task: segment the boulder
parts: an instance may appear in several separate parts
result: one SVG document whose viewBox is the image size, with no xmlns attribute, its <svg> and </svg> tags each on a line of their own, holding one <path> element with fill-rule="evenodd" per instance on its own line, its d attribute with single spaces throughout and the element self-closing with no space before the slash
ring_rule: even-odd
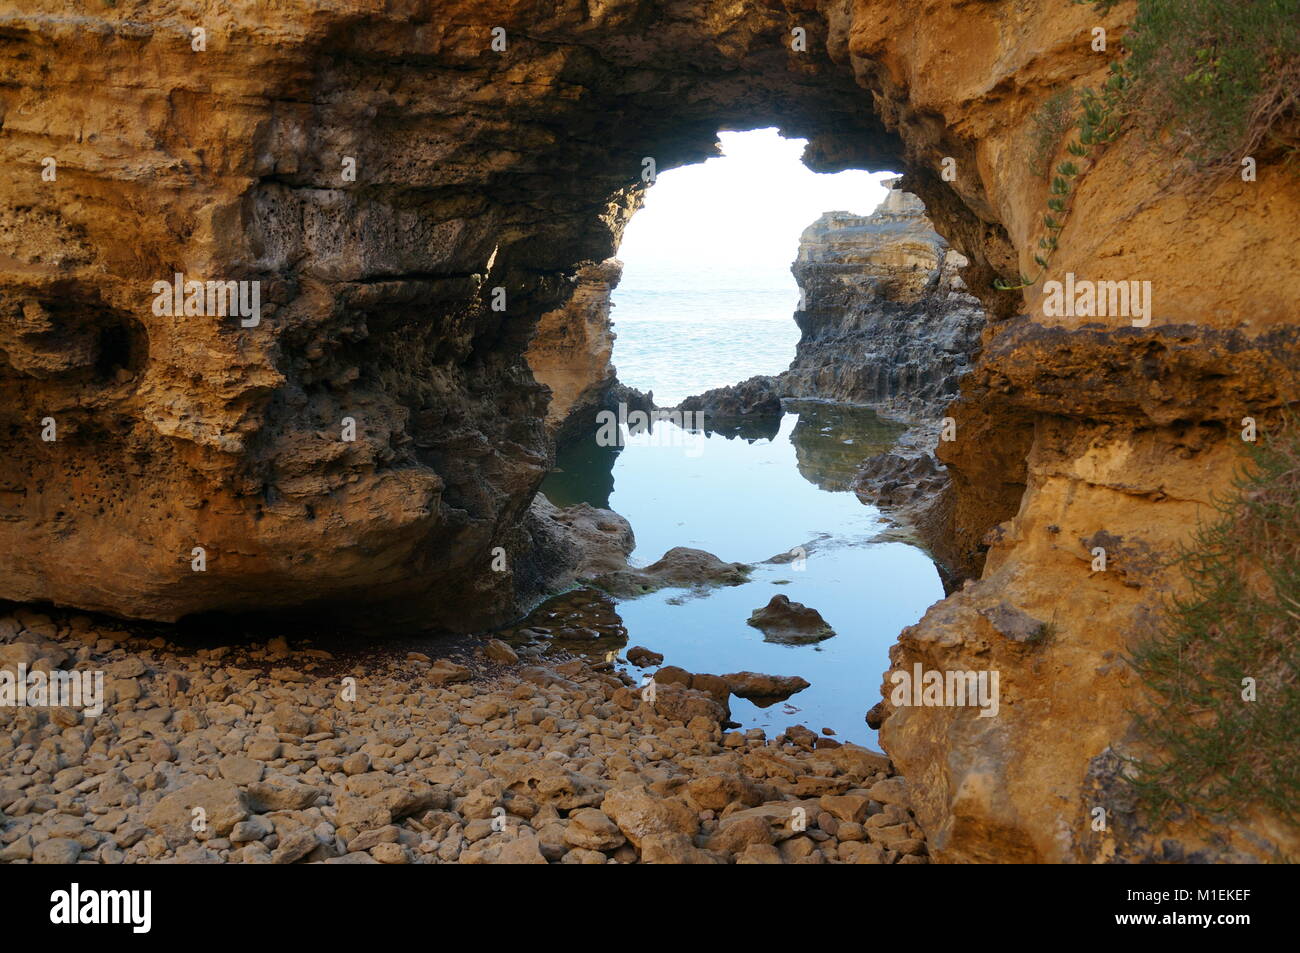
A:
<svg viewBox="0 0 1300 953">
<path fill-rule="evenodd" d="M 753 612 L 747 621 L 749 625 L 759 629 L 764 633 L 764 641 L 785 644 L 808 644 L 823 641 L 834 636 L 835 632 L 816 610 L 791 600 L 783 594 L 776 594 L 766 606 Z"/>
</svg>

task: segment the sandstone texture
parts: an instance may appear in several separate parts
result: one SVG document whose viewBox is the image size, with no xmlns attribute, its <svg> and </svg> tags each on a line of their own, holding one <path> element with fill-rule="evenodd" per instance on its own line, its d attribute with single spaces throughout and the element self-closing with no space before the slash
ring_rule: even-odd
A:
<svg viewBox="0 0 1300 953">
<path fill-rule="evenodd" d="M 1297 394 L 1300 186 L 1287 169 L 1261 162 L 1256 182 L 1225 178 L 1203 195 L 1169 186 L 1169 158 L 1129 131 L 1108 146 L 1078 184 L 1048 277 L 1152 282 L 1151 323 L 1047 316 L 1041 283 L 1023 292 L 998 291 L 992 281 L 1033 272 L 1048 186 L 1028 163 L 1035 110 L 1058 89 L 1101 85 L 1134 6 L 955 0 L 613 0 L 603 5 L 355 0 L 252 9 L 185 0 L 72 9 L 62 0 L 31 0 L 0 14 L 0 159 L 8 170 L 0 194 L 0 595 L 164 621 L 212 610 L 314 610 L 399 625 L 468 628 L 509 617 L 528 596 L 526 514 L 550 459 L 545 393 L 524 360 L 538 320 L 570 300 L 579 270 L 608 260 L 643 192 L 643 158 L 664 169 L 712 156 L 717 129 L 775 125 L 808 141 L 809 166 L 900 171 L 945 242 L 968 261 L 960 276 L 987 314 L 979 354 L 950 409 L 957 437 L 938 446 L 953 485 L 944 519 L 956 556 L 976 578 L 903 633 L 893 665 L 1001 672 L 1002 709 L 988 720 L 965 708 L 886 706 L 881 734 L 936 860 L 1150 860 L 1168 833 L 1204 859 L 1297 857 L 1300 831 L 1264 815 L 1219 830 L 1093 832 L 1093 808 L 1125 809 L 1115 766 L 1132 748 L 1130 713 L 1141 694 L 1122 658 L 1183 582 L 1167 561 L 1233 480 L 1246 416 L 1268 433 Z M 231 314 L 158 315 L 152 287 L 178 273 L 195 280 L 260 282 L 260 322 L 250 327 Z M 339 795 L 341 819 L 384 830 L 405 811 L 367 788 Z M 635 835 L 654 857 L 699 859 L 700 846 L 638 824 Z M 814 856 L 812 838 L 746 846 L 745 862 Z M 1018 613 L 1051 626 L 1054 637 L 1026 644 L 998 627 Z M 1118 542 L 1111 570 L 1092 572 L 1089 542 L 1102 533 Z M 499 846 L 513 858 L 546 859 L 541 836 Z M 595 806 L 592 786 L 569 779 L 568 809 Z M 124 760 L 108 791 L 142 796 Z M 76 833 L 48 838 L 40 857 L 66 857 Z M 1097 20 L 1107 23 L 1113 52 L 1090 49 Z M 155 795 L 168 769 L 148 769 L 142 789 Z M 37 791 L 31 801 L 45 809 L 67 794 Z M 807 52 L 790 49 L 793 27 L 807 30 Z M 511 555 L 505 572 L 489 568 L 497 546 Z M 511 38 L 504 52 L 489 46 L 497 25 Z"/>
<path fill-rule="evenodd" d="M 0 305 L 0 595 L 165 621 L 206 611 L 311 610 L 372 625 L 468 629 L 505 620 L 536 594 L 514 574 L 529 541 L 518 527 L 550 462 L 546 395 L 524 358 L 540 317 L 568 305 L 581 271 L 607 262 L 644 190 L 642 158 L 654 155 L 661 170 L 715 155 L 718 126 L 777 121 L 816 140 L 812 159 L 874 163 L 899 152 L 851 78 L 822 49 L 800 61 L 779 41 L 788 31 L 786 12 L 747 5 L 623 2 L 601 7 L 429 2 L 286 4 L 271 13 L 183 0 L 164 9 L 135 1 L 73 12 L 63 0 L 36 0 L 0 14 L 5 41 L 0 57 L 0 160 L 20 173 L 0 186 Z M 259 281 L 259 320 L 251 326 L 232 313 L 157 315 L 154 282 Z M 503 572 L 490 567 L 498 546 L 512 556 Z M 495 26 L 507 30 L 507 50 L 490 48 Z"/>
<path fill-rule="evenodd" d="M 621 277 L 622 263 L 615 258 L 579 269 L 572 295 L 564 306 L 542 315 L 526 352 L 527 362 L 536 380 L 550 388 L 551 394 L 546 417 L 546 427 L 558 444 L 594 432 L 596 425 L 596 414 L 607 405 L 616 381 L 616 369 L 611 362 L 614 339 L 610 314 L 612 293 Z"/>
<path fill-rule="evenodd" d="M 323 650 L 287 643 L 188 651 L 87 617 L 22 611 L 0 617 L 0 648 L 18 647 L 46 672 L 120 671 L 98 716 L 80 708 L 0 707 L 0 863 L 506 864 L 733 863 L 887 864 L 928 862 L 924 839 L 908 806 L 905 787 L 881 787 L 894 778 L 888 757 L 864 748 L 841 744 L 798 726 L 769 741 L 760 730 L 726 732 L 708 705 L 678 713 L 646 700 L 630 681 L 575 660 L 546 667 L 493 663 L 474 650 L 463 661 L 379 655 L 344 664 Z M 448 685 L 430 677 L 440 664 L 465 668 L 466 680 Z M 665 679 L 660 692 L 710 696 Z"/>
</svg>

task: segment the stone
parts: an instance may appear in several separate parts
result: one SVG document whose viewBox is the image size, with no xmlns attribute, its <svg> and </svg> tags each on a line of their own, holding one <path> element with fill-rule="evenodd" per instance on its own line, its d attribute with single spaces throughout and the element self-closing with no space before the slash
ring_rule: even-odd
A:
<svg viewBox="0 0 1300 953">
<path fill-rule="evenodd" d="M 368 754 L 358 751 L 343 759 L 342 764 L 342 771 L 349 776 L 354 776 L 368 773 L 371 767 L 371 760 Z"/>
<path fill-rule="evenodd" d="M 841 821 L 861 824 L 867 816 L 871 798 L 863 795 L 847 794 L 843 795 L 826 795 L 821 797 L 819 802 L 821 807 Z"/>
<path fill-rule="evenodd" d="M 607 792 L 601 807 L 604 813 L 613 820 L 628 839 L 640 849 L 643 837 L 653 834 L 678 834 L 693 835 L 698 827 L 698 820 L 694 812 L 681 801 L 656 797 L 641 786 Z"/>
<path fill-rule="evenodd" d="M 614 821 L 602 811 L 592 808 L 586 808 L 572 812 L 569 816 L 569 823 L 563 834 L 564 842 L 576 848 L 598 851 L 612 851 L 625 843 L 625 838 Z"/>
<path fill-rule="evenodd" d="M 225 756 L 218 763 L 218 770 L 222 777 L 241 787 L 246 787 L 261 780 L 263 772 L 263 765 L 257 761 L 250 758 L 238 756 Z"/>
<path fill-rule="evenodd" d="M 740 854 L 752 845 L 769 845 L 773 843 L 773 833 L 769 819 L 761 816 L 749 816 L 737 820 L 723 827 L 709 839 L 709 847 L 714 850 Z"/>
<path fill-rule="evenodd" d="M 443 685 L 459 683 L 469 681 L 472 675 L 468 667 L 448 659 L 438 659 L 427 672 L 426 676 L 433 685 Z"/>
<path fill-rule="evenodd" d="M 551 805 L 561 810 L 571 810 L 600 804 L 607 786 L 606 782 L 566 769 L 552 761 L 537 761 L 522 766 L 508 773 L 505 780 L 506 790 L 517 796 L 527 796 L 538 803 Z"/>
<path fill-rule="evenodd" d="M 650 667 L 663 664 L 664 656 L 639 645 L 626 650 L 625 655 L 629 663 L 639 668 Z"/>
<path fill-rule="evenodd" d="M 841 843 L 839 849 L 840 857 L 845 863 L 856 864 L 883 864 L 888 862 L 885 850 L 877 844 L 858 842 Z"/>
<path fill-rule="evenodd" d="M 400 828 L 391 825 L 386 827 L 373 829 L 362 832 L 348 841 L 347 845 L 349 852 L 359 852 L 369 850 L 378 844 L 387 843 L 396 843 L 400 836 Z"/>
<path fill-rule="evenodd" d="M 295 863 L 305 858 L 317 847 L 319 842 L 313 832 L 304 829 L 300 829 L 281 837 L 280 842 L 272 854 L 271 863 L 276 864 L 290 864 Z"/>
<path fill-rule="evenodd" d="M 780 700 L 802 691 L 811 684 L 800 676 L 777 676 L 745 671 L 720 676 L 732 694 L 747 699 Z"/>
<path fill-rule="evenodd" d="M 36 844 L 30 853 L 31 863 L 44 865 L 57 864 L 72 864 L 76 862 L 82 850 L 82 845 L 76 840 L 67 838 L 55 837 Z"/>
<path fill-rule="evenodd" d="M 701 809 L 708 810 L 721 811 L 734 803 L 748 808 L 763 802 L 763 794 L 753 782 L 741 775 L 733 774 L 710 774 L 691 779 L 686 786 L 689 799 Z"/>
<path fill-rule="evenodd" d="M 308 808 L 320 797 L 321 792 L 318 788 L 281 778 L 274 778 L 249 784 L 246 792 L 248 803 L 251 809 L 260 813 L 272 811 L 301 810 Z"/>
<path fill-rule="evenodd" d="M 751 844 L 735 857 L 736 864 L 780 864 L 784 863 L 781 853 L 775 846 L 768 844 Z"/>
<path fill-rule="evenodd" d="M 385 864 L 405 864 L 410 862 L 406 851 L 400 844 L 393 842 L 381 842 L 370 848 L 370 854 L 377 862 Z"/>
<path fill-rule="evenodd" d="M 511 838 L 501 846 L 497 859 L 497 863 L 508 864 L 543 864 L 548 863 L 541 852 L 538 840 L 535 834 L 529 832 L 519 834 Z"/>
<path fill-rule="evenodd" d="M 704 589 L 721 586 L 738 586 L 747 581 L 752 568 L 748 564 L 725 562 L 705 551 L 686 547 L 673 547 L 658 560 L 645 568 L 630 568 L 602 574 L 594 579 L 595 584 L 618 598 L 633 598 L 666 588 Z"/>
<path fill-rule="evenodd" d="M 697 717 L 701 717 L 714 724 L 720 723 L 728 720 L 729 712 L 708 693 L 671 682 L 656 684 L 653 706 L 656 712 L 665 718 L 685 724 Z"/>
<path fill-rule="evenodd" d="M 686 834 L 678 832 L 656 832 L 645 835 L 640 845 L 642 862 L 649 864 L 718 864 L 723 862 L 712 853 L 695 847 L 690 838 Z"/>
<path fill-rule="evenodd" d="M 499 639 L 489 639 L 485 644 L 484 653 L 490 660 L 504 664 L 516 664 L 519 660 L 518 654 L 506 643 Z"/>
<path fill-rule="evenodd" d="M 899 777 L 890 777 L 877 782 L 868 789 L 869 798 L 884 804 L 892 804 L 897 805 L 905 809 L 910 807 L 910 800 L 906 779 Z"/>
<path fill-rule="evenodd" d="M 273 825 L 261 815 L 252 815 L 246 820 L 235 824 L 228 838 L 234 843 L 243 843 L 257 841 L 270 835 L 274 830 Z"/>
<path fill-rule="evenodd" d="M 162 836 L 169 847 L 174 848 L 197 839 L 212 837 L 224 837 L 230 834 L 236 824 L 248 817 L 249 809 L 244 795 L 231 781 L 223 780 L 196 780 L 162 798 L 150 812 L 145 822 L 149 828 Z M 191 824 L 202 821 L 204 829 L 200 831 L 193 830 Z M 194 814 L 196 808 L 202 808 L 202 816 Z"/>
<path fill-rule="evenodd" d="M 779 420 L 782 414 L 781 396 L 783 388 L 779 378 L 760 374 L 734 385 L 708 390 L 701 394 L 689 397 L 680 403 L 677 409 L 684 412 L 699 413 L 714 426 L 721 430 L 727 423 L 746 422 L 756 419 Z"/>
<path fill-rule="evenodd" d="M 808 644 L 823 641 L 834 636 L 835 632 L 816 610 L 790 600 L 786 595 L 780 593 L 774 595 L 766 606 L 751 613 L 746 623 L 763 631 L 764 641 L 782 644 Z"/>
</svg>

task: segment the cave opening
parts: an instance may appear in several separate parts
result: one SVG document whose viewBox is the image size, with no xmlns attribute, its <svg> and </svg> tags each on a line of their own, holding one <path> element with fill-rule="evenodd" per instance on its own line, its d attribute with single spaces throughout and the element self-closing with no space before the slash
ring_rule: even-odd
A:
<svg viewBox="0 0 1300 953">
<path fill-rule="evenodd" d="M 616 619 L 630 645 L 644 645 L 692 672 L 754 671 L 809 680 L 812 685 L 786 699 L 732 700 L 731 715 L 740 724 L 775 734 L 796 720 L 829 728 L 842 738 L 875 746 L 875 731 L 863 721 L 896 634 L 942 595 L 942 584 L 930 556 L 908 541 L 889 537 L 879 511 L 852 492 L 861 460 L 890 450 L 906 428 L 862 403 L 820 396 L 811 388 L 787 395 L 783 378 L 798 360 L 810 260 L 820 269 L 858 275 L 853 247 L 829 263 L 824 248 L 842 234 L 870 239 L 877 229 L 872 214 L 891 207 L 893 173 L 856 170 L 817 174 L 802 163 L 806 142 L 762 129 L 719 132 L 720 156 L 659 173 L 625 231 L 615 259 L 580 274 L 573 306 L 542 322 L 542 339 L 565 352 L 572 370 L 596 351 L 605 355 L 593 377 L 616 371 L 594 432 L 560 434 L 556 465 L 540 487 L 548 502 L 563 507 L 594 505 L 627 520 L 636 539 L 629 562 L 636 571 L 674 577 L 669 587 L 640 579 L 616 596 Z M 533 631 L 550 616 L 610 615 L 610 606 L 596 593 L 562 595 L 525 623 Z M 539 358 L 534 368 L 565 404 L 578 400 L 575 382 L 553 375 Z M 851 325 L 858 305 L 847 283 L 836 302 L 840 321 Z M 647 408 L 661 418 L 646 431 L 626 424 Z M 607 644 L 565 645 L 579 654 L 609 655 Z M 583 326 L 588 352 L 560 335 Z M 848 333 L 840 343 L 851 350 L 859 339 Z M 852 365 L 861 357 L 845 350 L 842 363 Z"/>
<path fill-rule="evenodd" d="M 757 374 L 778 375 L 790 365 L 799 333 L 792 316 L 800 303 L 800 290 L 791 271 L 804 231 L 826 212 L 837 210 L 865 216 L 884 200 L 889 174 L 850 170 L 833 173 L 814 173 L 800 160 L 808 141 L 783 137 L 776 128 L 719 132 L 720 156 L 660 173 L 625 230 L 617 254 L 623 274 L 612 294 L 614 333 L 613 358 L 621 383 L 653 394 L 658 407 L 673 407 L 691 395 L 732 384 Z"/>
</svg>

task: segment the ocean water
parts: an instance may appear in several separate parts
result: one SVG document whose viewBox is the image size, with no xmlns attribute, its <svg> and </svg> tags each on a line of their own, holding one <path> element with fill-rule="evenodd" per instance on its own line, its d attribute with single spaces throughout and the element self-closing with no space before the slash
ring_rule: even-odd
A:
<svg viewBox="0 0 1300 953">
<path fill-rule="evenodd" d="M 594 438 L 565 448 L 541 489 L 558 506 L 583 502 L 615 510 L 630 521 L 637 539 L 630 564 L 647 566 L 675 546 L 693 547 L 754 567 L 744 585 L 700 591 L 670 589 L 618 601 L 614 609 L 627 637 L 606 633 L 593 642 L 548 642 L 548 651 L 577 652 L 598 661 L 615 661 L 633 644 L 665 654 L 665 664 L 716 674 L 744 671 L 803 676 L 812 686 L 782 702 L 763 706 L 733 697 L 731 717 L 745 727 L 761 727 L 771 736 L 797 723 L 875 748 L 878 738 L 863 717 L 878 700 L 891 646 L 902 628 L 913 623 L 943 594 L 938 572 L 924 551 L 882 534 L 887 526 L 876 509 L 861 503 L 849 487 L 859 462 L 893 445 L 903 427 L 880 419 L 870 410 L 817 401 L 787 401 L 782 419 L 747 426 L 744 433 L 687 431 L 665 420 L 651 434 L 631 435 L 622 447 L 600 447 Z M 792 318 L 800 296 L 790 272 L 772 268 L 708 268 L 692 262 L 666 269 L 660 262 L 653 268 L 629 269 L 611 301 L 616 340 L 613 355 L 620 381 L 653 394 L 659 407 L 673 407 L 685 397 L 761 374 L 779 374 L 789 366 L 800 333 Z M 790 645 L 770 642 L 746 620 L 778 593 L 818 610 L 836 633 L 818 644 Z M 569 607 L 563 595 L 536 610 L 538 619 L 562 615 Z"/>
<path fill-rule="evenodd" d="M 657 423 L 654 434 L 632 435 L 624 447 L 599 447 L 594 440 L 564 449 L 541 490 L 559 506 L 585 502 L 615 510 L 629 520 L 637 537 L 630 563 L 644 567 L 677 545 L 696 548 L 755 567 L 745 584 L 696 592 L 671 588 L 617 603 L 617 613 L 628 633 L 626 639 L 563 647 L 601 661 L 616 658 L 632 644 L 665 654 L 665 664 L 716 674 L 744 671 L 803 676 L 812 686 L 785 701 L 764 707 L 733 697 L 732 716 L 745 727 L 761 727 L 771 736 L 798 722 L 816 731 L 829 728 L 841 739 L 877 746 L 877 734 L 864 723 L 865 712 L 878 701 L 889 648 L 902 628 L 916 621 L 943 592 L 932 561 L 914 546 L 880 537 L 885 525 L 876 509 L 862 504 L 848 488 L 857 461 L 891 446 L 902 428 L 865 409 L 814 401 L 794 401 L 766 433 L 740 436 L 684 431 L 670 422 Z M 813 646 L 771 643 L 746 620 L 778 593 L 818 610 L 837 634 Z"/>
<path fill-rule="evenodd" d="M 780 374 L 792 361 L 800 334 L 792 316 L 800 298 L 792 275 L 772 272 L 747 273 L 741 272 L 657 271 L 652 274 L 632 276 L 613 293 L 612 319 L 616 336 L 613 357 L 621 381 L 642 391 L 652 391 L 657 405 L 671 408 L 687 397 L 712 388 L 730 385 L 758 374 Z"/>
</svg>

